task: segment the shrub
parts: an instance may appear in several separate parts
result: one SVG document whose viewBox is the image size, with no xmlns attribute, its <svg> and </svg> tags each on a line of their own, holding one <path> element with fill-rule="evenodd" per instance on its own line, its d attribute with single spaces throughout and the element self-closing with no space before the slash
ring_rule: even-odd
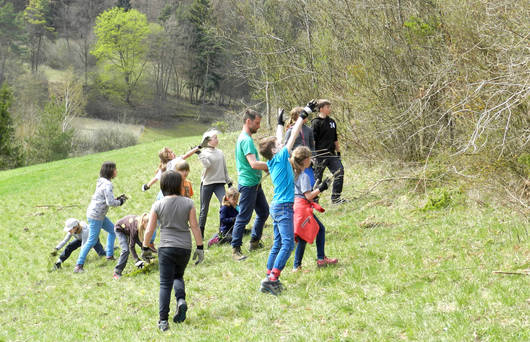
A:
<svg viewBox="0 0 530 342">
<path fill-rule="evenodd" d="M 75 135 L 73 144 L 75 155 L 81 155 L 91 153 L 102 152 L 127 147 L 137 144 L 138 137 L 131 132 L 122 130 L 115 128 L 110 128 L 106 129 L 101 129 L 91 133 L 80 133 Z"/>
</svg>

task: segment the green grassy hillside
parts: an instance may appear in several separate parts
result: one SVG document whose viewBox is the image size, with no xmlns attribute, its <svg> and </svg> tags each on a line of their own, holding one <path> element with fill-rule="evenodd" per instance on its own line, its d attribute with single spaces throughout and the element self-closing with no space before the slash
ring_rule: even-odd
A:
<svg viewBox="0 0 530 342">
<path fill-rule="evenodd" d="M 157 151 L 164 145 L 172 147 L 179 154 L 198 142 L 198 138 L 189 137 L 143 144 L 120 150 L 0 172 L 0 247 L 0 341 L 131 341 L 160 340 L 242 341 L 431 340 L 470 341 L 529 340 L 530 280 L 529 276 L 493 274 L 494 270 L 516 271 L 529 268 L 530 253 L 527 227 L 523 218 L 493 204 L 478 206 L 462 195 L 444 209 L 421 211 L 425 198 L 410 194 L 404 186 L 354 199 L 360 189 L 366 189 L 382 177 L 377 169 L 368 169 L 346 160 L 345 196 L 355 200 L 343 206 L 330 206 L 328 195 L 321 201 L 327 212 L 319 216 L 327 227 L 327 254 L 340 260 L 337 267 L 315 268 L 315 246 L 307 246 L 302 273 L 292 273 L 292 256 L 281 278 L 288 289 L 279 297 L 259 293 L 259 283 L 264 276 L 266 259 L 273 238 L 270 218 L 264 232 L 265 249 L 252 253 L 245 262 L 232 262 L 230 246 L 207 249 L 204 263 L 198 266 L 190 265 L 185 274 L 189 305 L 188 318 L 182 325 L 171 324 L 170 332 L 160 333 L 156 327 L 158 316 L 158 272 L 132 275 L 116 281 L 112 279 L 114 263 L 100 259 L 91 250 L 82 275 L 72 273 L 79 250 L 75 251 L 60 271 L 50 272 L 53 260 L 48 254 L 63 237 L 62 227 L 66 218 L 73 217 L 85 220 L 85 212 L 94 188 L 101 162 L 111 159 L 117 163 L 118 176 L 114 181 L 115 194 L 126 193 L 130 199 L 124 206 L 110 209 L 108 216 L 114 222 L 126 214 L 137 214 L 150 209 L 157 192 L 156 187 L 143 194 L 139 187 L 152 177 L 158 162 Z M 221 137 L 220 148 L 226 152 L 230 174 L 236 179 L 233 152 L 236 134 Z M 212 201 L 206 232 L 207 239 L 217 230 L 219 205 Z M 190 159 L 197 208 L 199 203 L 200 165 L 196 156 Z M 267 197 L 272 198 L 270 178 L 264 181 Z M 134 271 L 131 257 L 125 273 Z M 244 253 L 249 245 L 247 236 L 244 241 Z"/>
</svg>

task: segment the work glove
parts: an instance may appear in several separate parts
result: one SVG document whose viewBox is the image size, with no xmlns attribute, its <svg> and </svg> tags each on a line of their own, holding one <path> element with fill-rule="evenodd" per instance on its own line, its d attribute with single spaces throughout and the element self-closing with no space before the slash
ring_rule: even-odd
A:
<svg viewBox="0 0 530 342">
<path fill-rule="evenodd" d="M 205 137 L 204 138 L 199 146 L 202 147 L 204 147 L 208 146 L 208 142 L 210 141 L 210 137 L 207 136 Z"/>
<path fill-rule="evenodd" d="M 319 191 L 322 192 L 328 189 L 331 182 L 331 180 L 329 177 L 322 181 L 322 182 L 318 187 Z"/>
<path fill-rule="evenodd" d="M 143 184 L 142 187 L 142 191 L 144 192 L 150 189 L 150 188 L 147 184 Z"/>
<path fill-rule="evenodd" d="M 202 150 L 203 146 L 199 145 L 198 145 L 193 148 L 197 148 L 197 151 L 196 149 L 195 154 L 199 155 L 201 152 L 201 148 Z"/>
<path fill-rule="evenodd" d="M 52 252 L 49 254 L 52 256 L 57 256 L 58 252 L 57 249 L 54 248 Z"/>
<path fill-rule="evenodd" d="M 341 152 L 337 151 L 336 154 L 340 159 L 341 156 Z"/>
<path fill-rule="evenodd" d="M 278 111 L 277 124 L 281 126 L 284 126 L 285 124 L 284 114 L 284 110 L 283 108 L 279 108 Z"/>
<path fill-rule="evenodd" d="M 137 269 L 141 269 L 145 266 L 145 262 L 143 260 L 139 260 L 135 263 L 135 267 L 139 268 Z"/>
<path fill-rule="evenodd" d="M 142 259 L 148 262 L 150 262 L 151 261 L 149 260 L 154 258 L 152 254 L 152 252 L 149 247 L 142 247 L 142 251 L 141 256 Z"/>
<path fill-rule="evenodd" d="M 310 113 L 311 113 L 315 110 L 316 106 L 316 99 L 315 101 L 314 99 L 309 102 L 305 106 L 300 114 L 300 116 L 302 119 L 306 119 Z"/>
<path fill-rule="evenodd" d="M 122 194 L 115 199 L 120 201 L 120 206 L 124 204 L 128 198 L 125 194 Z"/>
<path fill-rule="evenodd" d="M 228 188 L 230 188 L 234 185 L 233 184 L 231 181 L 227 183 Z"/>
<path fill-rule="evenodd" d="M 193 256 L 193 261 L 197 260 L 195 263 L 196 266 L 204 260 L 204 254 L 203 245 L 199 245 L 201 246 L 197 246 Z"/>
</svg>

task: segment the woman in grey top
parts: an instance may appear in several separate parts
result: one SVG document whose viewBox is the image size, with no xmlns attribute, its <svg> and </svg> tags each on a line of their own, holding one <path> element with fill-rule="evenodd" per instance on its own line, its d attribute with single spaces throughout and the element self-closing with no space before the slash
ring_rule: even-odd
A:
<svg viewBox="0 0 530 342">
<path fill-rule="evenodd" d="M 160 185 L 164 197 L 153 204 L 150 214 L 148 226 L 143 241 L 143 259 L 150 257 L 151 252 L 148 246 L 152 235 L 156 229 L 157 219 L 160 223 L 160 242 L 158 253 L 160 280 L 159 305 L 159 329 L 165 331 L 169 329 L 168 319 L 171 293 L 174 288 L 177 303 L 176 312 L 173 318 L 174 323 L 181 323 L 186 319 L 187 304 L 185 300 L 186 296 L 183 275 L 190 258 L 192 246 L 191 239 L 190 226 L 197 246 L 193 259 L 197 259 L 196 265 L 203 261 L 203 243 L 200 231 L 197 224 L 196 213 L 193 201 L 186 197 L 181 196 L 182 176 L 176 171 L 167 171 L 162 174 Z"/>
<path fill-rule="evenodd" d="M 115 162 L 104 162 L 101 167 L 100 172 L 100 177 L 97 182 L 96 189 L 87 210 L 87 219 L 89 227 L 89 235 L 88 240 L 83 246 L 74 269 L 75 273 L 83 272 L 83 266 L 87 255 L 91 248 L 95 245 L 98 240 L 100 232 L 102 228 L 108 232 L 106 252 L 107 259 L 114 260 L 113 254 L 114 252 L 114 244 L 115 238 L 114 225 L 106 215 L 110 206 L 121 206 L 126 201 L 127 197 L 123 194 L 114 199 L 113 186 L 111 180 L 117 176 L 117 170 Z"/>
<path fill-rule="evenodd" d="M 196 151 L 203 166 L 203 171 L 201 179 L 200 196 L 200 201 L 201 205 L 199 219 L 199 225 L 203 238 L 211 199 L 214 192 L 221 205 L 225 192 L 224 184 L 228 184 L 228 188 L 232 186 L 232 182 L 228 175 L 225 158 L 223 152 L 217 148 L 219 143 L 217 130 L 212 129 L 207 131 L 203 135 L 203 141 L 208 141 L 207 146 L 201 150 Z"/>
</svg>

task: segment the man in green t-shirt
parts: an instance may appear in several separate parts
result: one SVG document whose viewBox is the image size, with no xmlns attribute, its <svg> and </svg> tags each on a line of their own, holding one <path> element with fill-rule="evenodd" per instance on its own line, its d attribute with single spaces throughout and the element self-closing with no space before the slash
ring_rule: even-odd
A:
<svg viewBox="0 0 530 342">
<path fill-rule="evenodd" d="M 252 139 L 252 134 L 256 133 L 260 127 L 261 115 L 252 109 L 246 109 L 243 119 L 244 125 L 241 133 L 237 141 L 235 152 L 236 162 L 236 166 L 238 174 L 238 189 L 240 193 L 239 213 L 237 215 L 232 234 L 233 260 L 240 261 L 247 258 L 241 253 L 242 237 L 246 226 L 250 221 L 253 211 L 257 212 L 251 234 L 251 239 L 249 249 L 250 251 L 258 249 L 263 246 L 260 241 L 262 235 L 263 227 L 269 215 L 269 207 L 260 183 L 262 171 L 268 171 L 267 163 L 259 160 L 258 153 Z"/>
</svg>

